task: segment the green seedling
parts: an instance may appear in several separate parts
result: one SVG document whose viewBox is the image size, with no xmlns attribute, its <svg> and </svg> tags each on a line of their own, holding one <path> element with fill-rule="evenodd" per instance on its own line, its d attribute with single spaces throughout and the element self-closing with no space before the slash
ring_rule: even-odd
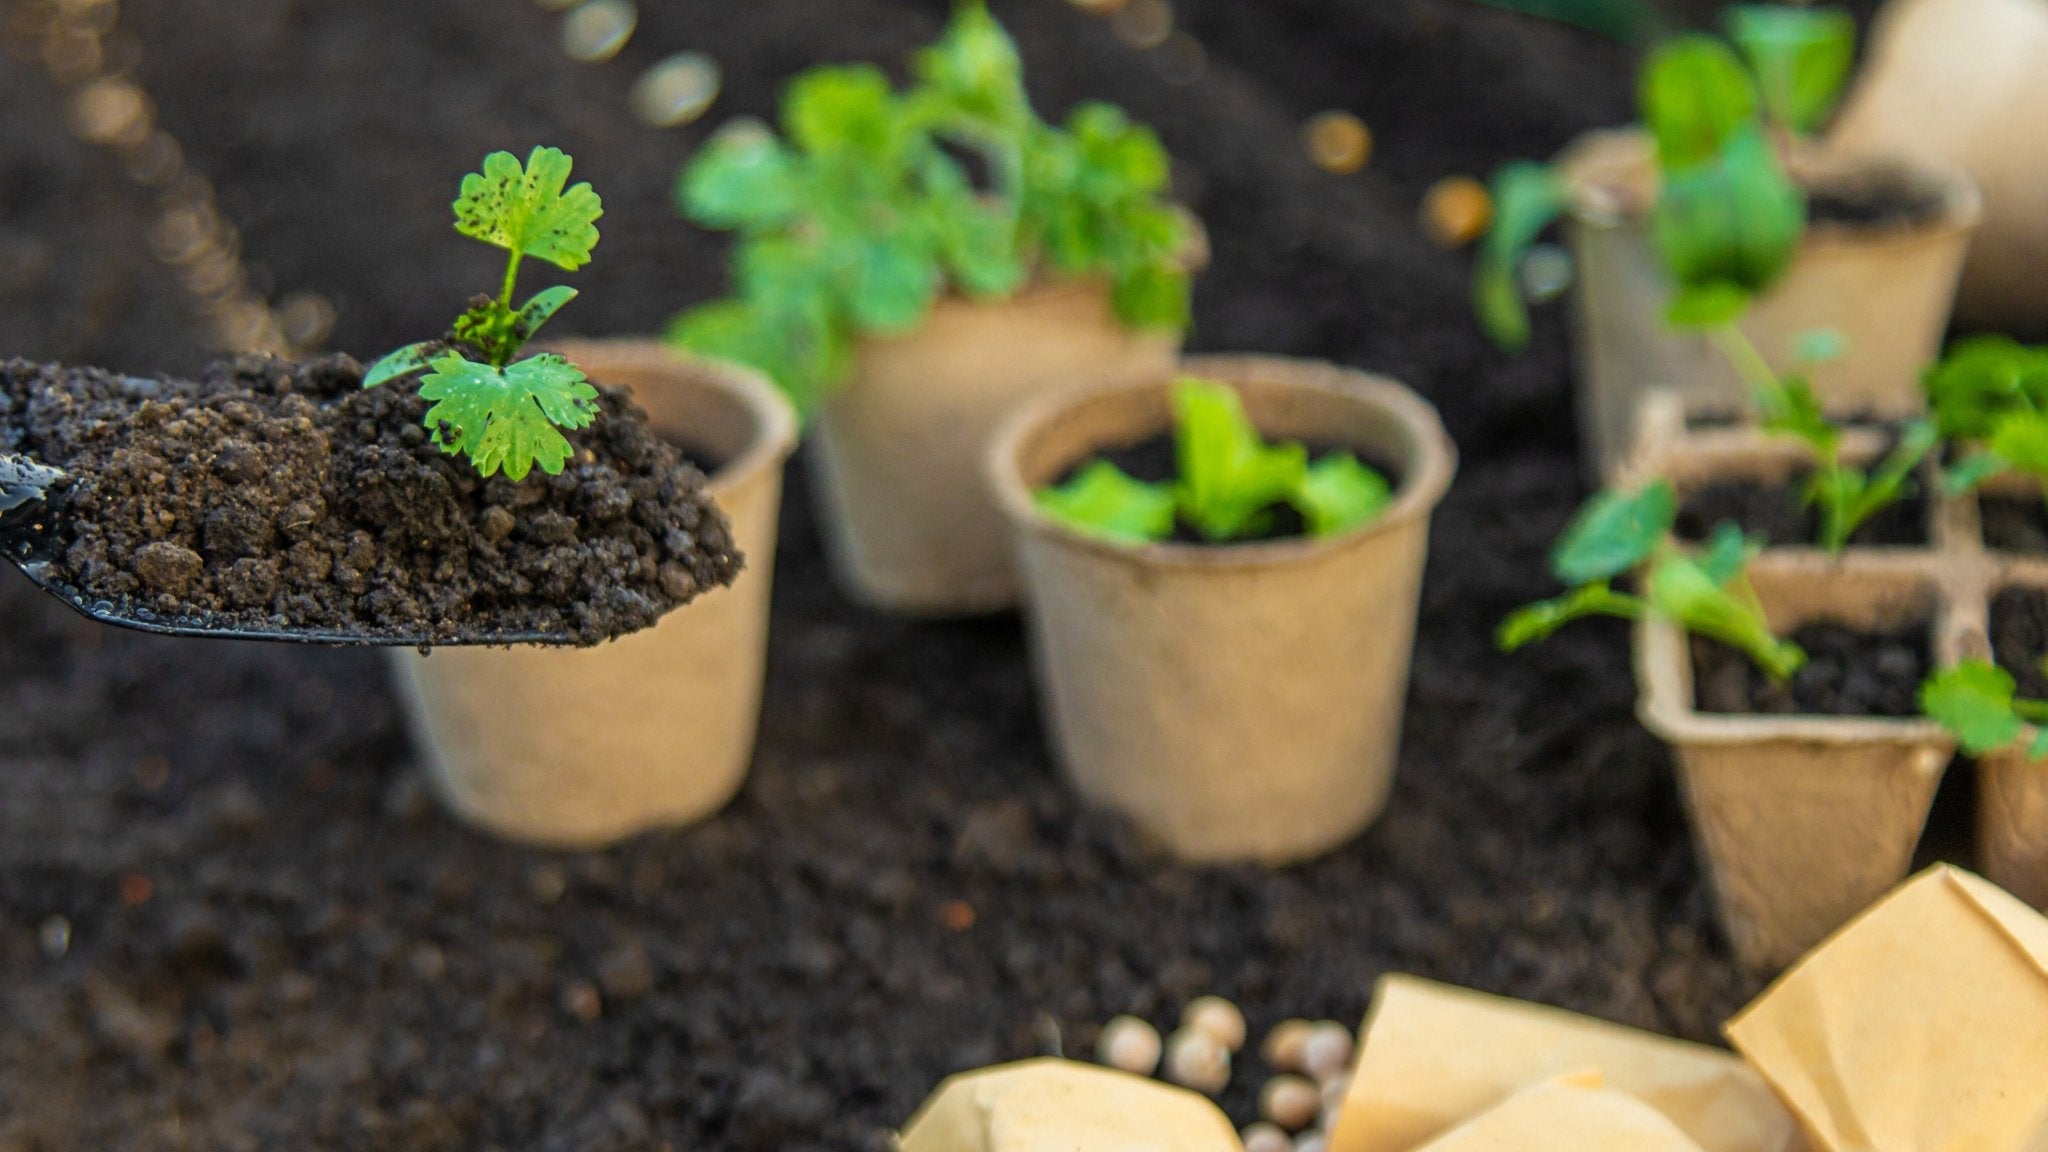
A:
<svg viewBox="0 0 2048 1152">
<path fill-rule="evenodd" d="M 1757 5 L 1732 7 L 1724 16 L 1728 39 L 1695 33 L 1667 40 L 1652 51 L 1639 77 L 1638 98 L 1641 122 L 1654 141 L 1661 188 L 1649 222 L 1657 252 L 1673 287 L 1672 322 L 1683 326 L 1714 327 L 1732 322 L 1790 266 L 1806 227 L 1807 200 L 1782 163 L 1780 145 L 1817 128 L 1836 105 L 1853 57 L 1855 25 L 1846 12 L 1822 7 Z M 1503 166 L 1494 179 L 1495 219 L 1475 266 L 1474 303 L 1483 327 L 1497 345 L 1512 350 L 1526 345 L 1531 330 L 1518 274 L 1528 251 L 1571 202 L 1563 176 L 1548 166 L 1519 162 Z"/>
<path fill-rule="evenodd" d="M 2002 336 L 1981 336 L 1960 341 L 1947 356 L 1924 374 L 1923 380 L 1936 423 L 1944 436 L 1968 448 L 1943 475 L 1943 487 L 1952 494 L 1965 493 L 1995 476 L 2009 471 L 2031 476 L 2048 488 L 2048 348 L 2025 346 Z"/>
<path fill-rule="evenodd" d="M 444 453 L 466 456 L 485 478 L 501 470 L 513 481 L 523 480 L 536 464 L 548 475 L 560 474 L 573 451 L 561 430 L 586 428 L 597 415 L 597 392 L 582 372 L 558 354 L 543 354 L 515 360 L 523 346 L 577 291 L 565 286 L 547 288 L 515 308 L 515 292 L 522 259 L 530 255 L 572 272 L 588 263 L 599 236 L 594 223 L 602 214 L 601 200 L 587 182 L 567 187 L 573 160 L 560 150 L 539 146 L 523 165 L 508 151 L 487 155 L 482 170 L 464 177 L 454 208 L 457 232 L 508 251 L 500 295 L 481 298 L 454 322 L 454 342 L 429 341 L 398 349 L 373 363 L 362 381 L 366 389 L 424 372 L 419 395 L 433 402 L 423 421 Z M 473 362 L 460 350 L 465 344 L 483 358 Z"/>
<path fill-rule="evenodd" d="M 1093 460 L 1064 484 L 1040 489 L 1034 496 L 1041 510 L 1086 533 L 1126 542 L 1167 540 L 1182 521 L 1207 541 L 1218 542 L 1260 538 L 1272 532 L 1276 507 L 1290 506 L 1301 516 L 1309 536 L 1329 537 L 1369 524 L 1392 502 L 1392 490 L 1385 477 L 1347 452 L 1332 453 L 1312 462 L 1301 443 L 1267 444 L 1245 413 L 1237 392 L 1228 385 L 1189 378 L 1177 382 L 1174 390 L 1176 481 L 1153 483 L 1133 479 L 1107 460 Z"/>
<path fill-rule="evenodd" d="M 1800 496 L 1804 504 L 1819 511 L 1819 545 L 1838 555 L 1858 529 L 1874 514 L 1916 492 L 1915 472 L 1940 441 L 1936 424 L 1928 421 L 1911 421 L 1901 428 L 1896 444 L 1873 471 L 1845 464 L 1841 454 L 1842 429 L 1825 415 L 1805 371 L 1780 376 L 1772 369 L 1738 326 L 1728 321 L 1706 332 L 1746 380 L 1762 430 L 1798 439 L 1811 450 L 1816 464 Z M 1840 334 L 1823 331 L 1807 334 L 1801 356 L 1805 369 L 1840 352 Z"/>
<path fill-rule="evenodd" d="M 729 125 L 683 170 L 676 192 L 682 213 L 703 226 L 736 232 L 734 295 L 679 315 L 669 329 L 670 340 L 698 352 L 744 362 L 766 371 L 806 413 L 845 379 L 860 337 L 900 335 L 918 326 L 944 292 L 983 302 L 1008 299 L 1041 273 L 1109 280 L 1119 318 L 1131 328 L 1185 328 L 1189 314 L 1189 279 L 1183 264 L 1191 227 L 1166 199 L 1170 162 L 1154 134 L 1109 105 L 1084 102 L 1060 128 L 1041 122 L 1027 101 L 1016 46 L 979 0 L 963 0 L 942 38 L 913 58 L 913 87 L 898 93 L 879 69 L 866 65 L 820 67 L 798 76 L 783 96 L 780 136 L 756 121 Z"/>
<path fill-rule="evenodd" d="M 1668 619 L 1692 634 L 1708 637 L 1743 652 L 1773 680 L 1785 681 L 1805 663 L 1805 654 L 1797 645 L 1774 636 L 1745 572 L 1759 546 L 1732 524 L 1721 524 L 1703 551 L 1695 554 L 1680 547 L 1671 536 L 1678 509 L 1674 490 L 1667 482 L 1657 481 L 1634 493 L 1604 492 L 1589 502 L 1566 530 L 1550 556 L 1553 574 L 1570 589 L 1562 596 L 1522 607 L 1504 619 L 1495 633 L 1498 646 L 1508 653 L 1547 638 L 1570 622 L 1598 616 L 1635 620 L 1650 616 Z M 1641 593 L 1616 590 L 1614 582 L 1635 573 Z"/>
<path fill-rule="evenodd" d="M 1919 696 L 1922 711 L 1954 735 L 1966 753 L 1976 757 L 2019 745 L 2030 726 L 2035 730 L 2025 744 L 2025 755 L 2032 761 L 2048 758 L 2048 701 L 2018 698 L 2015 679 L 2007 670 L 1987 661 L 1973 659 L 1934 673 L 1921 685 Z"/>
</svg>

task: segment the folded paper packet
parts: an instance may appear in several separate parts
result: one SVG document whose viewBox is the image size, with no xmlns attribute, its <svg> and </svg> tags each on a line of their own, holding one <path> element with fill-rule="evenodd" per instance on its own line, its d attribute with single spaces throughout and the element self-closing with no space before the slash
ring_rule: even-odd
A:
<svg viewBox="0 0 2048 1152">
<path fill-rule="evenodd" d="M 1790 1104 L 1816 1145 L 1831 1152 L 2048 1152 L 2048 920 L 1986 880 L 1952 867 L 1936 866 L 1909 881 L 1824 942 L 1727 1026 L 1727 1035 Z"/>
<path fill-rule="evenodd" d="M 1500 998 L 1402 975 L 1388 975 L 1378 982 L 1357 1065 L 1328 1152 L 1407 1152 L 1548 1077 L 1597 1068 L 1609 1087 L 1637 1098 L 1664 1116 L 1705 1152 L 1784 1152 L 1801 1147 L 1794 1121 L 1758 1075 L 1731 1052 L 1656 1035 L 1559 1010 Z"/>
<path fill-rule="evenodd" d="M 943 1082 L 898 1136 L 898 1152 L 1243 1152 L 1239 1136 L 1228 1118 L 1213 1102 L 1194 1092 L 1104 1067 L 1048 1058 L 1009 1064 L 956 1075 Z"/>
<path fill-rule="evenodd" d="M 1501 1103 L 1426 1144 L 1419 1152 L 1703 1152 L 1700 1147 L 1662 1113 L 1626 1093 L 1603 1087 L 1600 1073 L 1565 1076 L 1519 1091 Z"/>
</svg>

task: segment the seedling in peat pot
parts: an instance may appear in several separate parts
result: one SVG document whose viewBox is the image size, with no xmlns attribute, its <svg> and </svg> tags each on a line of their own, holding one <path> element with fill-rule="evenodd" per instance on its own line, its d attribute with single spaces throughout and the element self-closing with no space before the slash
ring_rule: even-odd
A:
<svg viewBox="0 0 2048 1152">
<path fill-rule="evenodd" d="M 1130 328 L 1184 329 L 1189 316 L 1188 224 L 1165 198 L 1170 164 L 1156 136 L 1109 104 L 1079 104 L 1061 128 L 1040 121 L 1027 100 L 1016 46 L 979 0 L 960 3 L 943 37 L 913 59 L 914 87 L 899 94 L 873 65 L 823 66 L 799 75 L 782 98 L 782 139 L 757 121 L 738 121 L 721 131 L 683 172 L 676 191 L 683 213 L 700 225 L 739 233 L 733 260 L 738 293 L 683 314 L 670 326 L 669 339 L 694 351 L 763 369 L 806 414 L 851 371 L 856 340 L 865 335 L 900 336 L 914 329 L 949 289 L 977 301 L 1005 301 L 1041 272 L 1109 280 L 1118 317 Z"/>
<path fill-rule="evenodd" d="M 1935 420 L 1945 438 L 1970 447 L 1943 476 L 1943 486 L 1953 494 L 1966 492 L 1999 474 L 2013 470 L 2048 484 L 2048 348 L 2024 346 L 2006 337 L 1984 336 L 1961 341 L 1923 377 Z"/>
<path fill-rule="evenodd" d="M 1700 33 L 1675 37 L 1654 49 L 1641 74 L 1637 93 L 1643 125 L 1655 141 L 1661 188 L 1650 220 L 1656 248 L 1675 289 L 1673 321 L 1705 328 L 1735 321 L 1752 297 L 1783 277 L 1805 231 L 1806 197 L 1784 167 L 1779 146 L 1816 129 L 1833 109 L 1853 63 L 1855 24 L 1846 12 L 1824 7 L 1749 5 L 1729 9 L 1724 20 L 1728 40 Z M 1568 206 L 1570 195 L 1563 175 L 1550 166 L 1517 161 L 1502 168 L 1494 180 L 1495 223 L 1480 250 L 1473 297 L 1482 325 L 1497 345 L 1513 349 L 1527 344 L 1530 326 L 1517 274 L 1530 248 Z"/>
<path fill-rule="evenodd" d="M 1598 616 L 1635 620 L 1651 614 L 1669 619 L 1691 633 L 1713 639 L 1743 652 L 1774 680 L 1785 681 L 1805 663 L 1806 655 L 1797 645 L 1774 636 L 1745 572 L 1758 547 L 1731 524 L 1720 524 L 1704 551 L 1695 556 L 1679 547 L 1670 534 L 1678 512 L 1675 494 L 1668 482 L 1658 481 L 1635 493 L 1605 492 L 1592 499 L 1566 530 L 1551 555 L 1552 571 L 1571 590 L 1559 597 L 1522 607 L 1503 620 L 1495 636 L 1500 648 L 1508 653 L 1547 638 L 1572 621 Z M 1614 580 L 1638 572 L 1641 595 L 1615 590 Z"/>
<path fill-rule="evenodd" d="M 602 202 L 587 182 L 567 187 L 573 160 L 559 149 L 537 147 L 523 166 L 511 152 L 496 152 L 485 158 L 482 171 L 465 176 L 454 208 L 457 232 L 507 250 L 508 260 L 499 296 L 478 298 L 453 324 L 453 341 L 429 341 L 400 348 L 375 362 L 362 380 L 365 389 L 425 371 L 419 395 L 434 403 L 423 419 L 436 444 L 449 454 L 466 456 L 485 478 L 501 470 L 513 481 L 523 480 L 536 464 L 549 475 L 560 474 L 573 451 L 561 430 L 586 428 L 595 418 L 597 393 L 583 373 L 558 354 L 542 354 L 514 361 L 524 344 L 577 292 L 565 285 L 545 289 L 515 309 L 515 291 L 522 259 L 531 255 L 572 272 L 588 263 L 599 237 L 594 223 L 602 214 Z M 465 357 L 463 345 L 483 356 L 481 364 Z"/>
<path fill-rule="evenodd" d="M 1331 537 L 1373 522 L 1393 499 L 1388 479 L 1344 450 L 1310 461 L 1307 447 L 1297 442 L 1267 444 L 1245 413 L 1238 392 L 1223 383 L 1187 378 L 1176 383 L 1173 394 L 1177 478 L 1169 483 L 1136 480 L 1106 459 L 1091 460 L 1064 484 L 1042 488 L 1034 495 L 1042 511 L 1081 531 L 1124 542 L 1141 543 L 1168 539 L 1182 521 L 1204 540 L 1215 543 L 1265 538 L 1274 530 L 1276 507 L 1292 507 L 1301 517 L 1308 536 Z"/>
<path fill-rule="evenodd" d="M 1919 689 L 1922 711 L 1949 731 L 1968 754 L 1978 757 L 2018 745 L 2030 725 L 2036 727 L 2031 740 L 2026 743 L 2025 756 L 2034 761 L 2048 759 L 2048 725 L 2048 701 L 2018 698 L 2015 678 L 2005 669 L 1985 660 L 1971 660 L 1933 673 Z"/>
</svg>

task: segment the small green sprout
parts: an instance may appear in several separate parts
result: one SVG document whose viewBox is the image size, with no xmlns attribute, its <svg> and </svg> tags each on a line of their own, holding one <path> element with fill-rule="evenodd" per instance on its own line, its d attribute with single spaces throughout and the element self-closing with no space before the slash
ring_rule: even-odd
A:
<svg viewBox="0 0 2048 1152">
<path fill-rule="evenodd" d="M 588 263 L 599 236 L 594 222 L 602 215 L 602 202 L 587 182 L 567 187 L 573 160 L 559 149 L 535 147 L 524 166 L 508 151 L 487 155 L 482 171 L 465 176 L 454 208 L 457 232 L 508 251 L 500 295 L 480 299 L 452 326 L 456 345 L 434 340 L 403 347 L 377 360 L 363 378 L 365 389 L 424 372 L 420 396 L 434 402 L 423 419 L 436 444 L 449 454 L 466 456 L 485 478 L 502 471 L 513 481 L 523 480 L 536 464 L 548 475 L 560 474 L 573 451 L 560 429 L 584 429 L 595 419 L 597 392 L 582 372 L 558 354 L 542 354 L 513 362 L 524 345 L 577 292 L 565 285 L 546 289 L 514 308 L 517 281 L 523 257 L 532 256 L 572 272 Z M 473 363 L 456 348 L 465 343 L 485 358 Z"/>
<path fill-rule="evenodd" d="M 1727 41 L 1704 33 L 1669 38 L 1650 53 L 1639 78 L 1638 99 L 1642 124 L 1655 142 L 1661 189 L 1650 220 L 1654 243 L 1674 289 L 1670 319 L 1686 327 L 1713 327 L 1732 322 L 1788 269 L 1804 234 L 1808 203 L 1779 158 L 1781 141 L 1814 131 L 1834 108 L 1846 81 L 1854 50 L 1855 22 L 1843 11 L 1824 7 L 1745 4 L 1726 13 Z M 1495 220 L 1475 265 L 1474 303 L 1482 325 L 1495 344 L 1512 351 L 1527 344 L 1530 326 L 1517 273 L 1530 248 L 1570 204 L 1563 176 L 1547 166 L 1518 162 L 1505 165 L 1494 178 Z M 1561 0 L 1529 0 L 1530 7 L 1578 8 Z"/>
<path fill-rule="evenodd" d="M 1108 460 L 1093 460 L 1064 484 L 1041 489 L 1034 495 L 1040 509 L 1080 530 L 1110 539 L 1138 543 L 1168 539 L 1182 520 L 1207 541 L 1218 542 L 1259 538 L 1273 530 L 1275 507 L 1290 506 L 1301 516 L 1309 536 L 1330 537 L 1370 523 L 1392 502 L 1392 490 L 1385 477 L 1347 452 L 1333 452 L 1311 463 L 1301 443 L 1267 444 L 1247 416 L 1237 392 L 1226 384 L 1187 378 L 1176 383 L 1173 394 L 1177 481 L 1152 484 L 1129 477 Z"/>
<path fill-rule="evenodd" d="M 1598 616 L 1636 620 L 1652 615 L 1672 621 L 1690 633 L 1711 638 L 1743 652 L 1774 680 L 1785 681 L 1805 663 L 1806 655 L 1797 645 L 1774 636 L 1745 571 L 1760 546 L 1731 524 L 1721 524 L 1704 550 L 1696 555 L 1680 548 L 1670 535 L 1677 515 L 1676 494 L 1668 482 L 1657 481 L 1634 493 L 1604 492 L 1591 499 L 1568 527 L 1551 554 L 1552 572 L 1570 589 L 1563 596 L 1518 608 L 1501 622 L 1495 635 L 1498 646 L 1508 653 L 1545 639 L 1572 621 Z M 1634 571 L 1644 591 L 1640 595 L 1616 590 L 1612 582 Z"/>
<path fill-rule="evenodd" d="M 1944 436 L 1968 446 L 1963 456 L 1943 474 L 1943 488 L 1953 495 L 1967 492 L 1995 476 L 2010 471 L 2036 478 L 2048 490 L 2048 348 L 2025 346 L 2003 336 L 1978 336 L 1958 342 L 1944 359 L 1926 371 L 1923 381 L 1936 422 Z"/>
<path fill-rule="evenodd" d="M 744 362 L 765 371 L 806 414 L 849 375 L 858 338 L 901 334 L 915 328 L 947 290 L 981 302 L 1009 299 L 1042 271 L 1070 277 L 1101 277 L 1111 285 L 1116 314 L 1131 329 L 1185 329 L 1189 318 L 1189 276 L 1183 264 L 1191 227 L 1167 200 L 1170 162 L 1155 135 L 1106 103 L 1081 103 L 1061 128 L 1040 121 L 1027 100 L 1016 46 L 980 0 L 961 0 L 942 39 L 915 55 L 910 90 L 895 92 L 882 71 L 870 65 L 821 66 L 796 77 L 782 99 L 780 137 L 759 122 L 739 121 L 721 130 L 680 175 L 676 195 L 683 214 L 700 225 L 739 233 L 733 259 L 735 294 L 677 316 L 668 339 L 697 352 Z M 990 187 L 979 187 L 963 156 L 981 160 Z"/>
<path fill-rule="evenodd" d="M 2048 701 L 2018 698 L 2016 680 L 2007 670 L 1985 660 L 1971 660 L 1934 673 L 1922 684 L 1919 695 L 1922 711 L 1954 735 L 1965 752 L 1976 757 L 2018 745 L 2030 726 L 2034 727 L 2032 738 L 2026 742 L 2025 755 L 2032 761 L 2048 760 L 2048 756 Z"/>
</svg>

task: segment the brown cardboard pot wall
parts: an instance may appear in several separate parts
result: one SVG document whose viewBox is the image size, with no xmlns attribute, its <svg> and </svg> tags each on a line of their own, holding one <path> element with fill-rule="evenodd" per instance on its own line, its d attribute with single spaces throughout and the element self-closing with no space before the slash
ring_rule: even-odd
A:
<svg viewBox="0 0 2048 1152">
<path fill-rule="evenodd" d="M 1862 73 L 1832 131 L 1832 139 L 1845 148 L 1905 155 L 1951 163 L 1971 173 L 1984 190 L 1984 227 L 1964 270 L 1957 311 L 1965 323 L 2041 334 L 2048 331 L 2048 279 L 2040 274 L 2048 254 L 2048 58 L 2048 5 L 2038 0 L 1894 0 L 1880 15 Z"/>
<path fill-rule="evenodd" d="M 1179 334 L 1127 329 L 1115 318 L 1104 284 L 1068 280 L 1036 287 L 1007 302 L 990 305 L 943 299 L 918 329 L 901 338 L 863 340 L 852 376 L 822 404 L 812 432 L 817 488 L 831 558 L 843 585 L 858 598 L 877 607 L 917 614 L 950 615 L 996 611 L 1015 605 L 1017 590 L 1009 531 L 987 487 L 981 459 L 999 424 L 1019 405 L 1050 390 L 1162 378 L 1178 356 Z"/>
<path fill-rule="evenodd" d="M 1349 446 L 1395 470 L 1401 486 L 1380 520 L 1343 536 L 1224 546 L 1173 544 L 1123 546 L 1082 535 L 1038 513 L 1031 492 L 1100 451 L 1159 435 L 1171 427 L 1169 379 L 1102 388 L 1039 402 L 1007 424 L 988 457 L 995 490 L 1016 529 L 1041 698 L 1058 757 L 1075 786 L 1090 800 L 1124 812 L 1185 859 L 1283 861 L 1313 856 L 1355 835 L 1382 811 L 1395 766 L 1430 515 L 1455 470 L 1455 452 L 1430 405 L 1393 381 L 1316 362 L 1245 356 L 1191 358 L 1185 370 L 1235 385 L 1264 435 Z"/>
<path fill-rule="evenodd" d="M 1923 410 L 1919 370 L 1937 357 L 1966 249 L 1981 214 L 1980 198 L 1967 176 L 1931 162 L 1881 162 L 1815 152 L 1794 164 L 1805 183 L 1848 187 L 1894 172 L 1941 200 L 1937 217 L 1915 228 L 1874 231 L 1818 223 L 1809 229 L 1794 263 L 1781 282 L 1760 300 L 1741 326 L 1775 368 L 1791 367 L 1800 335 L 1816 329 L 1834 329 L 1846 337 L 1847 353 L 1812 373 L 1825 408 L 1839 415 L 1901 417 Z M 1729 413 L 1746 409 L 1748 392 L 1731 366 L 1702 336 L 1673 331 L 1664 319 L 1670 292 L 1645 224 L 1656 180 L 1648 139 L 1637 131 L 1607 131 L 1584 136 L 1560 158 L 1575 199 L 1566 227 L 1579 270 L 1573 297 L 1581 436 L 1597 475 L 1610 476 L 1635 444 L 1636 411 L 1647 389 L 1668 388 L 1682 395 L 1691 411 Z"/>
<path fill-rule="evenodd" d="M 780 393 L 763 378 L 735 366 L 687 360 L 650 341 L 591 341 L 555 345 L 596 380 L 629 386 L 656 428 L 684 447 L 719 463 L 708 490 L 729 518 L 747 564 L 737 581 L 642 632 L 594 649 L 441 650 L 425 657 L 407 650 L 392 660 L 413 729 L 438 791 L 470 822 L 508 838 L 555 846 L 596 847 L 656 827 L 688 824 L 718 811 L 740 788 L 752 756 L 761 698 L 782 469 L 797 436 L 794 415 Z"/>
</svg>

